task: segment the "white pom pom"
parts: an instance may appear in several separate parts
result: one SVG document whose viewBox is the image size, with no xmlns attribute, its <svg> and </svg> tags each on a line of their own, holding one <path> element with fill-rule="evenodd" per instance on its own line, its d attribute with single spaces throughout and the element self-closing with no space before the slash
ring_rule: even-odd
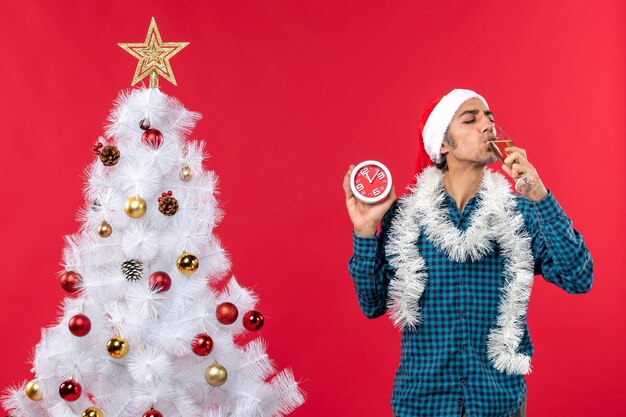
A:
<svg viewBox="0 0 626 417">
<path fill-rule="evenodd" d="M 172 368 L 168 357 L 162 352 L 152 348 L 141 348 L 137 347 L 128 356 L 127 366 L 130 374 L 134 380 L 141 384 L 146 384 L 153 383 L 160 380 L 166 380 L 172 377 Z"/>
<path fill-rule="evenodd" d="M 145 261 L 150 261 L 155 258 L 159 251 L 159 238 L 156 232 L 150 229 L 149 226 L 143 223 L 132 223 L 127 229 L 123 231 L 123 235 L 120 243 L 124 254 L 127 258 Z"/>
</svg>

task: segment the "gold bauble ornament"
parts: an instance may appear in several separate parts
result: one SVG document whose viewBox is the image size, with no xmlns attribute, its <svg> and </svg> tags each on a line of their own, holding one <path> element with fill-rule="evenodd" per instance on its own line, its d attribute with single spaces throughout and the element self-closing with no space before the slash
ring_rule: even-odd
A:
<svg viewBox="0 0 626 417">
<path fill-rule="evenodd" d="M 208 367 L 205 371 L 205 379 L 208 384 L 214 387 L 218 387 L 224 384 L 228 377 L 227 369 L 215 361 L 213 364 Z"/>
<path fill-rule="evenodd" d="M 104 417 L 104 414 L 101 409 L 100 409 L 96 407 L 89 407 L 82 413 L 82 417 Z"/>
<path fill-rule="evenodd" d="M 145 200 L 138 196 L 128 197 L 124 207 L 126 214 L 130 217 L 135 219 L 143 217 L 146 213 L 147 207 Z"/>
<path fill-rule="evenodd" d="M 98 233 L 101 237 L 105 238 L 110 236 L 112 232 L 112 228 L 106 221 L 102 221 L 98 227 Z"/>
<path fill-rule="evenodd" d="M 125 339 L 118 335 L 115 336 L 108 341 L 106 346 L 108 354 L 112 357 L 116 359 L 120 359 L 126 356 L 128 352 L 129 348 L 128 343 Z"/>
<path fill-rule="evenodd" d="M 184 166 L 179 175 L 182 181 L 188 182 L 192 179 L 194 173 L 188 165 L 189 164 L 184 164 Z"/>
<path fill-rule="evenodd" d="M 180 272 L 185 275 L 189 276 L 196 272 L 199 266 L 199 262 L 198 258 L 194 255 L 189 253 L 182 253 L 177 260 L 177 266 Z"/>
<path fill-rule="evenodd" d="M 31 400 L 35 401 L 39 401 L 43 399 L 43 395 L 39 384 L 36 380 L 32 380 L 26 384 L 25 390 L 26 394 Z"/>
</svg>

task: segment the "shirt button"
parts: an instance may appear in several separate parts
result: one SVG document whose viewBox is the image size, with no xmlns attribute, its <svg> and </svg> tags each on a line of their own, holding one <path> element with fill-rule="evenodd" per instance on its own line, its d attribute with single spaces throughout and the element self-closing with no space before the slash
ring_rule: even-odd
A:
<svg viewBox="0 0 626 417">
<path fill-rule="evenodd" d="M 461 345 L 460 348 L 463 352 L 466 348 L 466 346 L 465 345 Z"/>
<path fill-rule="evenodd" d="M 467 382 L 466 379 L 462 379 L 461 382 L 462 385 L 466 385 Z"/>
<path fill-rule="evenodd" d="M 460 280 L 459 283 L 461 285 L 465 284 L 464 283 L 464 280 Z"/>
<path fill-rule="evenodd" d="M 462 319 L 463 318 L 465 317 L 465 314 L 462 310 L 459 315 Z"/>
</svg>

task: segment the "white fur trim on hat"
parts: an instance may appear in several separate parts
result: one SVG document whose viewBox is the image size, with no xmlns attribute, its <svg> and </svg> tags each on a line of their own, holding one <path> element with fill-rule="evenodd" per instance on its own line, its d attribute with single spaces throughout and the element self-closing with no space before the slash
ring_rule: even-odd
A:
<svg viewBox="0 0 626 417">
<path fill-rule="evenodd" d="M 465 89 L 454 89 L 442 98 L 433 110 L 428 118 L 423 130 L 422 134 L 424 142 L 424 148 L 432 161 L 438 163 L 442 161 L 440 149 L 444 140 L 444 136 L 457 110 L 468 100 L 474 98 L 479 98 L 488 109 L 489 107 L 485 99 L 474 91 Z"/>
</svg>

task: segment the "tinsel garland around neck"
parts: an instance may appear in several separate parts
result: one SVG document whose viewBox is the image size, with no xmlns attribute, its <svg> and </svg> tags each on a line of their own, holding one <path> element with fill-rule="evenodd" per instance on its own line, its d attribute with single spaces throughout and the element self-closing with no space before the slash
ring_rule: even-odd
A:
<svg viewBox="0 0 626 417">
<path fill-rule="evenodd" d="M 531 249 L 531 240 L 525 228 L 522 214 L 516 211 L 516 199 L 507 180 L 503 176 L 488 169 L 484 173 L 477 196 L 477 206 L 466 231 L 461 231 L 452 224 L 444 205 L 445 194 L 442 171 L 431 165 L 419 175 L 410 195 L 400 200 L 397 212 L 391 224 L 386 247 L 390 265 L 395 268 L 395 278 L 390 282 L 388 305 L 391 318 L 396 326 L 416 329 L 422 320 L 418 303 L 426 285 L 428 275 L 425 262 L 418 250 L 417 244 L 422 228 L 426 237 L 439 251 L 443 251 L 450 260 L 457 262 L 478 261 L 493 250 L 493 241 L 498 243 L 504 264 L 503 275 L 505 279 L 498 315 L 490 331 L 487 342 L 487 355 L 497 370 L 511 374 L 530 374 L 530 357 L 517 352 L 523 333 L 523 317 L 526 313 L 534 276 L 533 271 L 534 262 Z"/>
</svg>

